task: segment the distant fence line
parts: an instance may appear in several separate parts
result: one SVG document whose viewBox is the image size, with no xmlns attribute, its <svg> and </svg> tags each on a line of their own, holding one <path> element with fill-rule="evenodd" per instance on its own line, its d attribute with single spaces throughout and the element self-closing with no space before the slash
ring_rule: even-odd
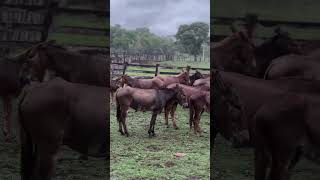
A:
<svg viewBox="0 0 320 180">
<path fill-rule="evenodd" d="M 120 63 L 112 62 L 111 65 L 112 76 L 114 77 L 118 76 L 123 75 L 129 72 L 136 73 L 140 73 L 147 74 L 151 76 L 164 75 L 176 75 L 180 73 L 178 72 L 174 72 L 160 71 L 165 69 L 170 70 L 174 70 L 172 69 L 180 70 L 184 69 L 188 71 L 193 70 L 197 70 L 202 71 L 202 75 L 203 74 L 209 74 L 210 70 L 209 68 L 194 68 L 190 66 L 184 66 L 186 67 L 178 66 L 165 66 L 158 64 L 154 65 L 146 64 L 124 63 Z M 127 69 L 131 66 L 134 67 L 139 67 L 146 68 L 151 69 L 149 68 L 154 68 L 154 70 L 131 70 Z M 203 71 L 207 72 L 208 73 L 204 73 Z M 189 74 L 193 74 L 192 72 Z"/>
<path fill-rule="evenodd" d="M 316 22 L 302 22 L 288 21 L 280 20 L 262 19 L 258 19 L 257 23 L 263 26 L 264 27 L 274 27 L 279 25 L 283 25 L 294 28 L 311 28 L 320 29 L 320 23 Z M 235 22 L 237 21 L 246 22 L 248 18 L 244 17 L 228 17 L 216 16 L 212 18 L 211 17 L 211 22 L 213 22 L 213 27 L 214 29 L 214 25 L 230 25 Z M 227 36 L 227 34 L 223 34 L 215 35 L 214 33 L 212 37 L 211 35 L 211 42 L 216 41 L 218 41 Z M 260 37 L 256 37 L 260 39 L 265 39 L 269 37 L 258 36 Z M 304 39 L 296 39 L 299 40 L 306 40 Z"/>
<path fill-rule="evenodd" d="M 57 5 L 50 0 L 2 0 L 0 3 L 0 55 L 3 56 L 15 51 L 15 49 L 23 48 L 39 42 L 47 40 L 50 28 L 53 22 L 53 15 L 61 13 L 66 13 L 78 15 L 92 14 L 98 16 L 109 17 L 109 14 L 107 10 L 82 9 L 76 8 L 65 8 L 57 7 Z M 70 32 L 76 34 L 96 35 L 96 34 L 108 36 L 108 29 L 100 28 L 62 26 L 54 28 L 52 32 Z M 107 41 L 105 46 L 91 46 L 90 48 L 96 47 L 97 48 L 107 48 Z M 78 46 L 87 47 L 87 46 L 75 43 L 71 46 Z"/>
</svg>

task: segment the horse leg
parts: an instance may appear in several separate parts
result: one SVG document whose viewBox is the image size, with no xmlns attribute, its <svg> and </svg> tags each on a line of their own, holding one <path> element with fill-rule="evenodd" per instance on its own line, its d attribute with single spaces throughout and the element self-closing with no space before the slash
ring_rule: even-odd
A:
<svg viewBox="0 0 320 180">
<path fill-rule="evenodd" d="M 36 168 L 35 179 L 33 180 L 51 180 L 53 177 L 55 173 L 55 169 L 57 158 L 57 157 L 59 150 L 59 146 L 57 146 L 54 148 L 51 147 L 53 146 L 42 148 L 39 145 L 38 154 Z"/>
<path fill-rule="evenodd" d="M 267 169 L 268 158 L 265 153 L 263 149 L 256 147 L 254 152 L 255 154 L 255 160 L 254 158 L 255 166 L 255 180 L 264 180 L 266 179 L 266 175 Z"/>
<path fill-rule="evenodd" d="M 127 138 L 129 136 L 128 129 L 127 130 L 126 120 L 128 108 L 123 108 L 121 114 L 121 122 L 124 130 L 124 134 L 126 134 Z"/>
<path fill-rule="evenodd" d="M 291 157 L 292 153 L 281 151 L 274 150 L 276 151 L 272 153 L 272 164 L 269 176 L 269 180 L 290 180 L 289 165 L 290 167 Z"/>
<path fill-rule="evenodd" d="M 118 131 L 122 134 L 120 135 L 124 135 L 124 133 L 122 129 L 122 108 L 120 107 L 120 103 L 119 105 L 117 101 L 116 103 L 117 109 L 117 119 L 119 127 L 119 130 Z"/>
<path fill-rule="evenodd" d="M 197 108 L 195 110 L 195 117 L 193 123 L 194 121 L 194 131 L 196 135 L 198 132 L 201 137 L 201 133 L 202 131 L 199 124 L 200 122 L 201 114 L 201 110 Z"/>
<path fill-rule="evenodd" d="M 5 142 L 9 142 L 10 140 L 11 128 L 10 124 L 11 108 L 11 98 L 8 96 L 4 96 L 6 97 L 3 97 L 4 118 L 4 124 L 3 131 L 5 138 Z"/>
<path fill-rule="evenodd" d="M 190 130 L 191 130 L 193 125 L 194 119 L 194 106 L 190 104 L 189 109 L 189 122 Z"/>
<path fill-rule="evenodd" d="M 168 103 L 165 107 L 165 115 L 164 120 L 165 118 L 165 124 L 167 127 L 168 128 L 169 128 L 168 119 L 169 114 L 171 109 L 171 105 Z"/>
<path fill-rule="evenodd" d="M 149 130 L 148 131 L 149 137 L 155 136 L 154 128 L 157 115 L 157 113 L 155 112 L 153 112 L 152 117 L 150 123 Z"/>
<path fill-rule="evenodd" d="M 175 129 L 179 129 L 176 124 L 176 118 L 175 115 L 176 115 L 175 111 L 176 113 L 177 103 L 176 103 L 172 105 L 171 112 L 171 116 L 173 124 L 173 128 Z"/>
</svg>

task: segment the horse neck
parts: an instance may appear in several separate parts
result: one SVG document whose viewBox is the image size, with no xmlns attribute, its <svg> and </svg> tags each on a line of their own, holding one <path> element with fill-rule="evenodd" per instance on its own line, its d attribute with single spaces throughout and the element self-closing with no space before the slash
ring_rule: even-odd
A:
<svg viewBox="0 0 320 180">
<path fill-rule="evenodd" d="M 79 59 L 82 59 L 81 55 L 79 54 L 72 53 L 65 50 L 59 49 L 55 47 L 47 51 L 48 57 L 49 55 L 49 60 L 53 65 L 54 67 L 52 68 L 56 68 L 55 70 L 59 71 L 63 71 L 65 72 L 70 71 L 71 68 L 77 64 L 80 63 Z M 79 62 L 74 62 L 74 61 L 78 61 Z"/>
</svg>

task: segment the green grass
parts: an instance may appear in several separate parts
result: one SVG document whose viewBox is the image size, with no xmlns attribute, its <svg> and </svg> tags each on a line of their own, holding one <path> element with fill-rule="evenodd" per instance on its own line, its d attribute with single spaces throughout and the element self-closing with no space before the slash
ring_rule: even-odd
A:
<svg viewBox="0 0 320 180">
<path fill-rule="evenodd" d="M 129 137 L 122 136 L 118 131 L 118 124 L 115 115 L 115 110 L 112 108 L 111 115 L 111 179 L 131 180 L 134 179 L 167 179 L 184 180 L 192 177 L 202 179 L 209 179 L 209 115 L 204 113 L 201 120 L 201 126 L 205 132 L 202 137 L 195 136 L 193 131 L 189 131 L 188 118 L 188 111 L 178 108 L 177 113 L 177 124 L 180 130 L 173 130 L 171 120 L 169 129 L 164 126 L 163 114 L 158 116 L 155 128 L 156 137 L 149 138 L 147 133 L 151 115 L 149 112 L 143 113 L 130 110 L 127 119 L 127 124 L 130 135 Z M 186 156 L 178 158 L 174 155 L 179 152 L 186 153 Z"/>
<path fill-rule="evenodd" d="M 99 36 L 89 35 L 91 36 L 76 34 L 57 33 L 50 33 L 48 39 L 50 40 L 52 39 L 57 41 L 58 44 L 67 45 L 74 44 L 78 45 L 97 46 L 103 46 L 107 47 L 108 45 L 108 37 L 104 36 Z"/>
<path fill-rule="evenodd" d="M 213 165 L 213 175 L 214 173 L 213 180 L 243 180 L 254 179 L 253 149 L 249 148 L 242 148 L 238 149 L 232 148 L 230 144 L 226 140 L 219 136 L 218 136 L 215 143 Z M 309 161 L 302 159 L 304 160 L 300 161 L 293 171 L 292 176 L 293 176 L 292 180 L 318 180 L 320 176 L 320 166 L 317 165 Z"/>
</svg>

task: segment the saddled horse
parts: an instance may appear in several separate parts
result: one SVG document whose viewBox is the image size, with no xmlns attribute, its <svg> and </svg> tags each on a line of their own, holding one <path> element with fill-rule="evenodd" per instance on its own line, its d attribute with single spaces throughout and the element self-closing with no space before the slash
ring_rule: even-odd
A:
<svg viewBox="0 0 320 180">
<path fill-rule="evenodd" d="M 134 88 L 149 89 L 158 89 L 164 87 L 163 81 L 159 79 L 154 77 L 155 78 L 149 79 L 139 79 L 131 77 L 127 75 L 123 75 L 122 78 L 122 83 Z"/>
<path fill-rule="evenodd" d="M 107 87 L 102 87 L 71 83 L 60 78 L 56 78 L 47 82 L 39 83 L 33 83 L 25 88 L 19 108 L 20 115 L 22 148 L 21 155 L 21 168 L 22 179 L 27 180 L 51 180 L 54 174 L 57 157 L 62 145 L 66 145 L 72 149 L 86 155 L 97 157 L 107 157 L 108 141 L 109 134 L 108 129 L 108 121 L 109 113 L 106 109 L 109 90 Z"/>
<path fill-rule="evenodd" d="M 62 47 L 55 45 L 51 42 L 42 42 L 30 48 L 26 53 L 28 66 L 30 71 L 31 77 L 35 80 L 41 81 L 45 81 L 53 76 L 58 76 L 70 82 L 99 86 L 109 87 L 110 84 L 109 79 L 109 66 L 106 58 L 91 56 L 69 51 Z"/>
<path fill-rule="evenodd" d="M 160 79 L 163 83 L 163 87 L 165 87 L 169 85 L 169 84 L 176 83 L 184 84 L 189 85 L 190 83 L 189 75 L 189 71 L 187 71 L 181 70 L 183 71 L 179 74 L 174 76 L 156 76 L 155 79 Z"/>
<path fill-rule="evenodd" d="M 219 42 L 215 43 L 211 47 L 211 53 L 213 56 L 212 66 L 217 69 L 227 71 L 237 72 L 243 74 L 254 75 L 255 68 L 256 66 L 254 48 L 255 48 L 251 38 L 250 39 L 251 35 L 246 33 L 242 31 L 237 32 L 233 27 L 232 30 L 233 34 Z"/>
<path fill-rule="evenodd" d="M 272 165 L 268 177 L 269 180 L 290 180 L 290 172 L 299 160 L 301 156 L 307 153 L 305 150 L 310 147 L 320 147 L 320 137 L 319 133 L 320 127 L 319 119 L 320 115 L 320 98 L 319 94 L 310 94 L 304 95 L 291 93 L 287 93 L 280 96 L 273 101 L 265 104 L 255 115 L 254 119 L 252 121 L 256 123 L 252 128 L 255 146 L 255 179 L 257 180 L 266 179 L 268 163 Z"/>
<path fill-rule="evenodd" d="M 259 78 L 263 78 L 264 74 L 265 74 L 266 70 L 273 59 L 278 58 L 278 57 L 290 54 L 302 54 L 302 52 L 301 48 L 298 43 L 293 39 L 290 36 L 287 32 L 280 31 L 282 30 L 278 28 L 276 29 L 275 30 L 275 35 L 269 39 L 265 41 L 260 45 L 255 48 L 254 52 L 255 52 L 257 68 L 257 75 Z"/>
<path fill-rule="evenodd" d="M 117 118 L 119 125 L 119 131 L 121 134 L 129 136 L 126 123 L 127 112 L 130 107 L 138 111 L 152 111 L 152 116 L 150 122 L 150 126 L 148 132 L 150 137 L 155 135 L 154 128 L 157 115 L 162 112 L 163 108 L 171 101 L 177 101 L 183 106 L 187 106 L 186 97 L 181 89 L 178 84 L 174 89 L 169 89 L 165 88 L 161 89 L 145 89 L 133 88 L 129 86 L 122 88 L 118 89 L 116 94 L 117 110 Z"/>
<path fill-rule="evenodd" d="M 304 79 L 316 80 L 320 80 L 320 64 L 319 57 L 313 56 L 291 55 L 286 55 L 288 56 L 284 56 L 274 59 L 266 71 L 265 74 L 264 78 L 267 79 L 277 79 L 285 77 L 296 77 Z"/>
</svg>

